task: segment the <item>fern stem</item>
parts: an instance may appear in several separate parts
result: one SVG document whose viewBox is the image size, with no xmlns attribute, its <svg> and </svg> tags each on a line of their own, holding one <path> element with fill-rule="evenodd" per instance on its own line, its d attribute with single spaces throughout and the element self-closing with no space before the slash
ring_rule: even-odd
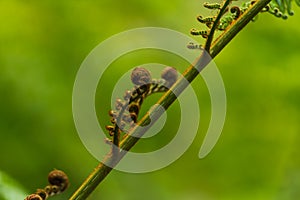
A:
<svg viewBox="0 0 300 200">
<path fill-rule="evenodd" d="M 207 56 L 207 52 L 203 51 L 193 64 L 189 66 L 183 74 L 183 77 L 176 82 L 171 89 L 165 93 L 157 103 L 159 105 L 167 109 L 175 101 L 177 97 L 172 91 L 175 91 L 177 95 L 181 93 L 187 87 L 186 80 L 188 80 L 188 82 L 192 82 L 206 65 L 211 61 L 207 57 L 214 58 L 237 34 L 243 29 L 245 25 L 249 23 L 253 17 L 259 13 L 261 9 L 265 7 L 271 0 L 259 0 L 251 7 L 236 21 L 222 34 L 214 41 L 209 49 L 211 50 L 210 54 L 211 55 Z M 83 200 L 87 198 L 110 172 L 112 168 L 107 166 L 100 162 L 99 164 L 69 199 L 70 200 Z M 121 152 L 117 155 L 109 153 L 105 159 L 105 163 L 111 163 L 114 167 L 126 153 L 124 150 L 128 151 L 137 143 L 139 139 L 135 137 L 128 136 L 120 142 L 120 146 Z M 138 126 L 143 126 L 149 124 L 152 119 L 155 121 L 160 117 L 161 113 L 156 111 L 154 108 L 153 111 L 147 113 L 130 132 L 129 135 L 138 135 L 142 136 L 145 132 L 145 128 L 141 133 L 141 129 L 137 129 Z M 151 114 L 151 120 L 150 119 Z"/>
<path fill-rule="evenodd" d="M 205 50 L 210 53 L 211 44 L 213 40 L 214 33 L 218 26 L 219 22 L 221 18 L 225 12 L 226 9 L 232 0 L 226 0 L 223 6 L 218 14 L 216 19 L 211 29 L 205 45 Z"/>
</svg>

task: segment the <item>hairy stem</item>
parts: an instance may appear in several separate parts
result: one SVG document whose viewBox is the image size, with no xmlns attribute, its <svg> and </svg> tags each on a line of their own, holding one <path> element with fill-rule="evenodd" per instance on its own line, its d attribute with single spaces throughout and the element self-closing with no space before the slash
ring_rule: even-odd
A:
<svg viewBox="0 0 300 200">
<path fill-rule="evenodd" d="M 138 142 L 139 138 L 135 137 L 131 137 L 132 134 L 136 135 L 141 136 L 145 133 L 145 130 L 138 129 L 138 126 L 142 126 L 155 122 L 159 118 L 162 113 L 158 112 L 156 109 L 152 109 L 152 111 L 147 113 L 137 124 L 130 132 L 128 137 L 124 138 L 120 143 L 120 147 L 121 151 L 118 155 L 113 155 L 109 153 L 103 162 L 98 165 L 77 190 L 70 198 L 69 200 L 82 200 L 86 199 L 99 184 L 110 172 L 112 168 L 105 165 L 102 163 L 111 163 L 110 167 L 111 166 L 115 166 L 126 153 L 129 150 Z M 214 58 L 235 36 L 238 33 L 242 30 L 244 26 L 250 22 L 253 17 L 259 13 L 261 9 L 265 7 L 271 0 L 259 0 L 252 6 L 236 21 L 222 34 L 214 41 L 209 49 L 211 50 L 210 54 L 210 58 Z M 178 95 L 187 87 L 186 80 L 188 80 L 188 82 L 192 82 L 206 65 L 209 63 L 210 59 L 209 60 L 207 54 L 204 50 L 193 64 L 189 66 L 183 74 L 183 77 L 177 81 L 169 91 L 165 93 L 157 103 L 159 105 L 167 109 L 177 98 L 174 92 Z"/>
</svg>

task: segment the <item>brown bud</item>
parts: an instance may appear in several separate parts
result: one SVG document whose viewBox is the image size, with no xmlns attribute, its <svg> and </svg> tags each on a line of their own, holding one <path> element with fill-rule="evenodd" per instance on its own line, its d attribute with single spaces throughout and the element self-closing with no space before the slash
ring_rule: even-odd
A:
<svg viewBox="0 0 300 200">
<path fill-rule="evenodd" d="M 43 200 L 42 197 L 41 197 L 37 194 L 32 194 L 28 196 L 23 200 Z"/>
<path fill-rule="evenodd" d="M 110 121 L 113 125 L 114 124 L 116 123 L 116 119 L 115 118 L 111 118 Z"/>
<path fill-rule="evenodd" d="M 117 99 L 115 105 L 116 110 L 121 110 L 123 106 L 123 103 L 121 99 Z"/>
<path fill-rule="evenodd" d="M 110 125 L 106 125 L 108 126 L 105 126 L 106 130 L 110 131 L 109 132 L 109 135 L 112 136 L 114 135 L 115 127 Z"/>
<path fill-rule="evenodd" d="M 58 194 L 56 193 L 62 192 L 61 188 L 60 188 L 57 186 L 53 185 L 52 187 L 51 194 Z"/>
<path fill-rule="evenodd" d="M 108 116 L 115 117 L 116 117 L 116 113 L 117 115 L 116 111 L 112 110 L 110 110 L 108 114 L 110 115 Z"/>
<path fill-rule="evenodd" d="M 151 82 L 151 76 L 150 72 L 146 69 L 141 67 L 138 67 L 136 68 L 132 71 L 131 78 L 132 83 L 136 85 L 142 85 L 147 84 Z"/>
<path fill-rule="evenodd" d="M 47 191 L 43 189 L 38 189 L 36 193 L 37 194 L 44 200 L 47 199 L 48 195 Z"/>
<path fill-rule="evenodd" d="M 149 85 L 144 85 L 140 86 L 138 89 L 137 87 L 137 91 L 139 95 L 143 95 L 144 93 L 148 91 L 149 87 Z"/>
<path fill-rule="evenodd" d="M 128 107 L 130 108 L 128 109 L 130 113 L 134 113 L 138 114 L 139 112 L 139 108 L 138 104 L 132 104 Z"/>
<path fill-rule="evenodd" d="M 60 191 L 61 192 L 62 192 L 67 188 L 69 184 L 69 180 L 67 176 L 63 171 L 59 170 L 54 170 L 50 172 L 48 176 L 48 182 L 52 185 L 58 186 Z"/>
<path fill-rule="evenodd" d="M 55 185 L 49 185 L 45 187 L 45 190 L 49 196 L 52 196 L 61 192 L 62 192 L 61 188 L 59 186 Z"/>
<path fill-rule="evenodd" d="M 134 113 L 130 113 L 131 118 L 133 121 L 134 122 L 138 121 L 137 120 L 137 115 Z"/>
<path fill-rule="evenodd" d="M 130 99 L 131 95 L 131 91 L 129 90 L 127 90 L 124 95 L 124 100 L 127 101 Z"/>
<path fill-rule="evenodd" d="M 105 126 L 106 130 L 110 131 L 114 131 L 115 127 L 110 125 L 106 125 L 108 126 Z"/>
<path fill-rule="evenodd" d="M 167 67 L 162 71 L 161 78 L 164 78 L 162 79 L 166 80 L 166 87 L 170 87 L 177 81 L 178 75 L 176 69 L 172 67 Z"/>
</svg>

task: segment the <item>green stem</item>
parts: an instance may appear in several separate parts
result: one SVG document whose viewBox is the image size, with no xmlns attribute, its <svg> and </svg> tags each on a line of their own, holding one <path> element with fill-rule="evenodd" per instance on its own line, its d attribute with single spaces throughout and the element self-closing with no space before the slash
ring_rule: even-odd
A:
<svg viewBox="0 0 300 200">
<path fill-rule="evenodd" d="M 211 29 L 205 45 L 205 50 L 210 53 L 211 44 L 213 39 L 214 33 L 217 28 L 219 24 L 219 22 L 221 18 L 225 12 L 225 11 L 232 0 L 226 0 L 220 11 L 217 16 L 216 20 L 215 20 Z"/>
<path fill-rule="evenodd" d="M 125 151 L 129 150 L 136 144 L 139 139 L 136 137 L 127 136 L 129 137 L 124 138 L 120 143 L 121 152 L 117 158 L 110 153 L 107 156 L 103 162 L 98 165 L 77 190 L 70 198 L 69 200 L 83 200 L 87 198 L 95 189 L 110 172 L 112 168 L 105 165 L 102 163 L 110 163 L 110 166 L 115 166 L 126 153 Z M 261 9 L 265 7 L 271 0 L 259 0 L 252 6 L 235 22 L 222 34 L 212 43 L 210 57 L 213 58 L 234 38 L 236 34 L 242 30 L 244 26 L 250 22 L 253 17 L 259 13 Z M 165 93 L 157 103 L 157 105 L 163 106 L 166 109 L 175 101 L 177 97 L 172 91 L 176 91 L 176 94 L 180 94 L 187 86 L 186 81 L 191 82 L 193 81 L 205 66 L 209 63 L 210 59 L 207 59 L 207 54 L 204 50 L 203 52 L 196 60 L 193 64 L 189 66 L 183 74 L 183 77 L 176 82 L 171 89 Z M 143 135 L 145 131 L 141 132 L 141 129 L 136 128 L 139 126 L 143 126 L 149 124 L 151 120 L 155 121 L 160 117 L 161 113 L 154 109 L 152 111 L 147 113 L 130 132 L 129 135 Z"/>
</svg>

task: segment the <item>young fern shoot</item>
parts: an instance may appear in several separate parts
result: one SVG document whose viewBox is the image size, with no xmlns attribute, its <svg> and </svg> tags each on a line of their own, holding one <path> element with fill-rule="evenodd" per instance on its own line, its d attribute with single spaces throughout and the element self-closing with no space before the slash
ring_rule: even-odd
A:
<svg viewBox="0 0 300 200">
<path fill-rule="evenodd" d="M 206 66 L 205 61 L 202 62 L 203 51 L 200 56 L 195 60 L 195 64 L 188 67 L 183 75 L 184 79 L 177 80 L 177 73 L 175 69 L 170 67 L 166 68 L 163 72 L 160 79 L 156 80 L 152 78 L 150 73 L 147 69 L 139 67 L 133 70 L 131 78 L 134 88 L 125 92 L 123 99 L 116 100 L 115 110 L 110 111 L 111 121 L 111 125 L 106 126 L 111 138 L 107 140 L 110 145 L 115 146 L 115 152 L 119 154 L 121 148 L 125 150 L 130 150 L 136 143 L 139 138 L 129 137 L 138 132 L 135 127 L 145 124 L 149 121 L 151 111 L 138 121 L 138 116 L 143 102 L 149 95 L 160 92 L 165 92 L 165 95 L 159 100 L 157 104 L 162 105 L 167 109 L 177 98 L 169 89 L 171 86 L 178 91 L 183 91 L 185 88 L 184 84 L 185 79 L 191 82 L 195 79 L 201 70 Z M 239 6 L 230 6 L 231 0 L 227 0 L 220 3 L 203 3 L 204 8 L 213 10 L 217 12 L 216 16 L 204 16 L 200 15 L 196 18 L 200 23 L 205 25 L 206 29 L 202 30 L 192 29 L 191 34 L 197 36 L 203 36 L 206 40 L 205 49 L 209 54 L 213 59 L 236 35 L 243 28 L 260 12 L 268 12 L 275 16 L 285 19 L 287 14 L 291 16 L 295 13 L 291 9 L 291 0 L 273 0 L 270 4 L 270 0 L 265 0 L 249 1 Z M 100 162 L 94 170 L 68 200 L 82 200 L 87 198 L 104 178 L 109 174 L 112 168 Z M 68 186 L 69 183 L 66 175 L 56 171 L 54 179 L 49 180 L 49 185 L 33 194 L 29 195 L 25 200 L 45 200 L 49 197 L 64 191 Z M 186 46 L 190 49 L 204 49 L 202 45 L 190 43 Z M 213 42 L 214 31 L 220 31 L 221 35 Z M 104 158 L 109 161 L 119 155 L 111 155 Z M 295 0 L 296 4 L 300 7 L 300 0 Z"/>
<path fill-rule="evenodd" d="M 36 189 L 38 190 L 34 193 L 26 197 L 25 200 L 45 200 L 52 196 L 56 195 L 66 190 L 69 185 L 69 180 L 67 176 L 63 171 L 59 170 L 54 170 L 50 172 L 48 176 L 48 180 L 49 184 L 43 189 Z"/>
<path fill-rule="evenodd" d="M 147 69 L 140 67 L 136 67 L 132 72 L 131 77 L 131 81 L 134 85 L 134 88 L 131 90 L 127 90 L 123 96 L 123 100 L 119 99 L 116 100 L 115 110 L 110 110 L 109 114 L 111 117 L 111 121 L 112 125 L 107 125 L 106 128 L 109 133 L 109 135 L 113 137 L 112 139 L 107 139 L 106 141 L 111 144 L 112 143 L 119 148 L 119 139 L 121 134 L 123 133 L 123 137 L 125 137 L 131 128 L 136 124 L 141 106 L 146 97 L 150 96 L 151 94 L 168 91 L 171 86 L 176 82 L 178 76 L 176 70 L 171 67 L 167 67 L 163 70 L 161 75 L 161 79 L 152 79 L 151 74 Z"/>
<path fill-rule="evenodd" d="M 201 36 L 206 39 L 205 50 L 210 53 L 210 50 L 215 30 L 220 31 L 225 31 L 247 11 L 257 2 L 257 0 L 253 0 L 243 3 L 239 6 L 233 5 L 235 6 L 229 6 L 233 0 L 224 0 L 223 3 L 210 3 L 206 2 L 202 4 L 204 7 L 211 10 L 216 10 L 217 12 L 215 16 L 211 16 L 205 17 L 201 15 L 197 15 L 197 21 L 201 23 L 201 24 L 205 24 L 208 29 L 204 30 L 200 30 L 193 28 L 190 30 L 190 34 L 194 36 Z M 293 16 L 294 14 L 291 8 L 291 0 L 273 0 L 267 4 L 264 8 L 259 11 L 262 12 L 267 12 L 279 18 L 286 19 L 288 18 L 288 15 Z M 187 48 L 192 49 L 199 49 L 203 50 L 203 46 L 201 45 L 190 42 L 187 46 Z M 295 0 L 296 4 L 300 7 L 300 0 Z M 254 21 L 254 18 L 251 19 Z"/>
</svg>

